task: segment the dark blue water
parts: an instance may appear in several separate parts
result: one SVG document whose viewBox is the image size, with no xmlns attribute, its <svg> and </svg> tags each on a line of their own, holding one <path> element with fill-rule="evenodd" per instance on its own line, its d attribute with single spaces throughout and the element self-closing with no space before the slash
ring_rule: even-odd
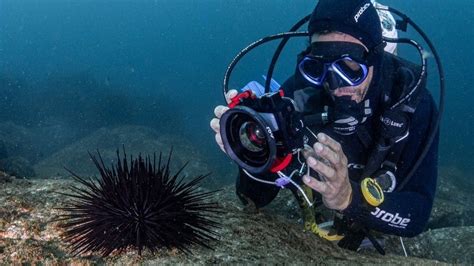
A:
<svg viewBox="0 0 474 266">
<path fill-rule="evenodd" d="M 121 1 L 90 0 L 86 1 L 50 0 L 37 1 L 27 0 L 0 0 L 0 92 L 0 122 L 10 121 L 30 128 L 58 122 L 73 128 L 69 142 L 86 135 L 98 127 L 125 124 L 145 125 L 195 141 L 207 158 L 212 161 L 217 174 L 224 176 L 230 172 L 228 161 L 216 146 L 209 125 L 214 106 L 222 103 L 221 83 L 226 66 L 237 52 L 251 42 L 263 36 L 287 30 L 299 19 L 311 12 L 315 2 L 299 0 L 289 2 L 281 0 L 239 1 L 210 0 L 194 1 L 189 0 Z M 473 50 L 474 2 L 470 0 L 448 1 L 435 0 L 401 1 L 392 0 L 383 2 L 403 11 L 423 28 L 436 46 L 444 64 L 447 84 L 446 111 L 443 118 L 440 153 L 440 165 L 447 169 L 457 169 L 459 176 L 469 181 L 473 167 L 474 150 L 473 131 L 474 126 L 473 101 Z M 274 45 L 267 45 L 247 57 L 237 69 L 231 83 L 232 87 L 239 87 L 265 73 Z M 305 46 L 305 40 L 294 40 L 280 61 L 275 77 L 281 82 L 294 71 L 295 54 Z M 437 98 L 436 72 L 431 71 L 430 87 Z"/>
</svg>

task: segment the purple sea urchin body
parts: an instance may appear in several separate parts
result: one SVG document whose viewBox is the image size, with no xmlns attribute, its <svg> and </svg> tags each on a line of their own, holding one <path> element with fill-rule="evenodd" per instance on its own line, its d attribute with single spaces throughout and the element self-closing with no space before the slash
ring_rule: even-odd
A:
<svg viewBox="0 0 474 266">
<path fill-rule="evenodd" d="M 74 178 L 84 186 L 78 187 L 73 187 L 74 194 L 64 194 L 71 197 L 72 201 L 62 208 L 65 212 L 59 219 L 64 222 L 62 226 L 65 231 L 63 236 L 75 254 L 79 254 L 87 252 L 98 252 L 104 257 L 115 251 L 123 252 L 128 246 L 138 249 L 139 255 L 145 247 L 154 252 L 163 247 L 169 248 L 175 248 L 188 253 L 190 245 L 197 244 L 210 248 L 209 241 L 217 239 L 217 235 L 214 230 L 220 226 L 216 220 L 219 210 L 216 203 L 208 201 L 214 192 L 201 192 L 197 190 L 199 184 L 207 175 L 201 175 L 186 183 L 179 177 L 185 165 L 173 175 L 170 171 L 171 152 L 166 163 L 162 162 L 161 152 L 157 163 L 154 155 L 153 162 L 148 156 L 144 159 L 141 155 L 127 163 L 125 151 L 123 161 L 117 151 L 117 164 L 107 169 L 99 153 L 98 158 L 91 155 L 93 161 L 99 170 L 101 178 L 93 178 L 85 179 L 73 174 Z"/>
</svg>

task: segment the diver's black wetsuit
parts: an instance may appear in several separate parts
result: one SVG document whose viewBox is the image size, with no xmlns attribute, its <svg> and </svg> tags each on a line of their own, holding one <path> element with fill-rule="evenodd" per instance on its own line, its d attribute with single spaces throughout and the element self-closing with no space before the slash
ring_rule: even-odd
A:
<svg viewBox="0 0 474 266">
<path fill-rule="evenodd" d="M 348 159 L 349 173 L 353 194 L 351 203 L 342 213 L 347 217 L 363 224 L 369 229 L 389 234 L 410 237 L 421 233 L 425 227 L 431 212 L 436 187 L 438 154 L 438 133 L 431 146 L 428 153 L 410 180 L 401 191 L 386 193 L 384 202 L 374 210 L 366 208 L 360 187 L 361 175 L 371 150 L 365 146 L 356 134 L 343 136 L 334 132 L 330 124 L 315 130 L 319 132 L 324 132 L 341 143 L 344 152 Z M 409 137 L 398 162 L 396 172 L 397 184 L 401 183 L 420 155 L 425 146 L 425 142 L 430 133 L 432 117 L 437 115 L 437 109 L 431 95 L 427 89 L 422 87 L 419 95 L 420 99 L 415 112 L 411 118 L 409 128 Z M 383 70 L 377 80 L 373 80 L 366 97 L 370 102 L 372 114 L 363 124 L 373 139 L 377 138 L 377 123 L 382 107 L 381 90 L 391 85 L 394 90 L 399 90 L 414 80 L 412 73 L 417 71 L 416 67 L 406 61 L 386 53 L 383 60 Z M 263 207 L 273 200 L 280 189 L 275 186 L 260 183 L 253 180 L 240 171 L 236 184 L 237 194 L 244 203 L 249 199 L 258 207 Z M 293 76 L 283 84 L 286 96 L 293 97 L 294 91 L 310 86 L 297 77 Z M 270 176 L 264 177 L 259 177 L 271 180 L 276 178 Z"/>
</svg>

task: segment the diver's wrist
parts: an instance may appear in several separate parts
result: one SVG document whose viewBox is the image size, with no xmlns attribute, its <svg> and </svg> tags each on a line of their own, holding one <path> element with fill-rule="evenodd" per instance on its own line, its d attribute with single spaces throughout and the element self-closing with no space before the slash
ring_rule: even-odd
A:
<svg viewBox="0 0 474 266">
<path fill-rule="evenodd" d="M 349 181 L 349 188 L 348 195 L 344 198 L 346 198 L 339 208 L 337 208 L 337 212 L 338 211 L 342 212 L 348 208 L 352 201 L 352 193 L 353 195 L 352 187 Z"/>
</svg>

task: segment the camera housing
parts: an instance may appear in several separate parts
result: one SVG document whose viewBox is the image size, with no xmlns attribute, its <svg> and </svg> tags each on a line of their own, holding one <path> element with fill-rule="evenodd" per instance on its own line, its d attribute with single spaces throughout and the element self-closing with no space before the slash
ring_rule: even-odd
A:
<svg viewBox="0 0 474 266">
<path fill-rule="evenodd" d="M 292 155 L 300 149 L 304 147 L 303 134 L 304 123 L 302 118 L 302 114 L 296 111 L 294 103 L 292 99 L 285 97 L 282 90 L 265 94 L 260 97 L 256 97 L 251 91 L 246 91 L 234 97 L 229 105 L 230 109 L 223 114 L 220 120 L 220 131 L 224 147 L 227 154 L 242 168 L 253 174 L 260 174 L 272 172 L 275 173 L 282 170 L 288 166 L 292 159 Z"/>
</svg>

